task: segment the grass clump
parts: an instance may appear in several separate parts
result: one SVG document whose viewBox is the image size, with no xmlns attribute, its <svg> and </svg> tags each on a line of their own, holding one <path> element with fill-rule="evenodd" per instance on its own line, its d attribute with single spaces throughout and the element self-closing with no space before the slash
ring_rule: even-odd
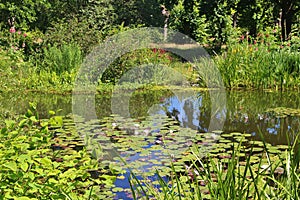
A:
<svg viewBox="0 0 300 200">
<path fill-rule="evenodd" d="M 285 45 L 277 45 L 268 43 L 263 41 L 252 40 L 254 41 L 244 41 L 237 43 L 230 44 L 227 49 L 223 54 L 214 56 L 214 60 L 219 69 L 223 79 L 224 85 L 228 88 L 253 88 L 282 90 L 289 89 L 299 89 L 300 83 L 299 75 L 300 71 L 300 51 L 294 48 L 295 45 L 289 43 Z"/>
</svg>

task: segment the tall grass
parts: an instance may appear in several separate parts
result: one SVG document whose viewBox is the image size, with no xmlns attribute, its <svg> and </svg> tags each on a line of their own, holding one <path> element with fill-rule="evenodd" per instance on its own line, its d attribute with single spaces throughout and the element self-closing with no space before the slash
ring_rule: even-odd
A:
<svg viewBox="0 0 300 200">
<path fill-rule="evenodd" d="M 287 45 L 285 47 L 281 46 L 277 48 L 271 48 L 267 43 L 250 43 L 247 41 L 243 42 L 229 45 L 228 50 L 221 55 L 214 56 L 214 59 L 222 75 L 225 86 L 229 88 L 239 88 L 237 87 L 272 89 L 300 89 L 300 52 Z"/>
<path fill-rule="evenodd" d="M 223 161 L 211 156 L 204 158 L 200 157 L 200 152 L 196 150 L 192 151 L 194 159 L 191 159 L 191 164 L 187 168 L 186 173 L 181 174 L 177 173 L 172 162 L 171 165 L 172 171 L 169 177 L 169 182 L 165 181 L 157 170 L 159 186 L 158 186 L 143 180 L 140 180 L 132 173 L 131 187 L 134 199 L 219 199 L 217 200 L 233 199 L 300 199 L 300 175 L 299 162 L 300 152 L 296 143 L 285 151 L 279 160 L 271 159 L 272 155 L 268 151 L 264 142 L 265 150 L 259 161 L 255 165 L 252 163 L 253 151 L 250 151 L 250 156 L 247 156 L 243 164 L 241 164 L 242 146 L 235 147 L 229 159 Z M 281 172 L 277 171 L 281 168 Z"/>
</svg>

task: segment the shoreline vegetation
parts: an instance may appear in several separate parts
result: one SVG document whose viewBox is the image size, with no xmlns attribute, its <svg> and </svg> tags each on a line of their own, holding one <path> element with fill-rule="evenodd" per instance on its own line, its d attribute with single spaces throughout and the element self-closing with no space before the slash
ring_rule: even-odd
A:
<svg viewBox="0 0 300 200">
<path fill-rule="evenodd" d="M 206 88 L 206 82 L 203 80 L 202 67 L 209 68 L 211 64 L 215 65 L 222 78 L 224 86 L 227 90 L 243 89 L 247 90 L 251 90 L 255 89 L 280 91 L 289 90 L 294 90 L 299 91 L 300 87 L 300 46 L 300 38 L 294 43 L 285 46 L 266 43 L 266 39 L 261 36 L 260 41 L 256 38 L 250 41 L 239 39 L 225 46 L 221 53 L 211 56 L 210 60 L 202 60 L 192 64 L 181 60 L 175 55 L 162 49 L 146 49 L 134 51 L 124 55 L 109 67 L 99 80 L 97 87 L 97 92 L 109 92 L 122 76 L 128 71 L 136 66 L 147 65 L 165 66 L 180 73 L 189 81 L 190 87 Z M 47 60 L 34 67 L 32 61 L 26 61 L 14 58 L 14 53 L 8 57 L 5 50 L 0 51 L 1 58 L 2 56 L 0 74 L 1 92 L 6 91 L 29 91 L 51 93 L 70 93 L 74 89 L 75 79 L 82 62 L 83 57 L 78 60 L 77 53 L 72 53 L 73 49 L 70 47 L 64 49 L 56 47 L 51 47 L 55 49 L 51 58 L 43 58 Z M 153 75 L 153 81 L 145 84 L 141 88 L 145 87 L 148 88 L 159 86 L 168 85 L 167 80 L 174 78 L 167 74 L 162 67 L 161 71 L 156 71 L 157 75 Z M 74 65 L 66 64 L 65 69 L 70 67 L 73 69 L 63 70 L 59 67 L 58 63 L 64 64 L 62 60 L 68 60 L 68 64 L 74 62 Z M 54 69 L 46 69 L 44 66 L 46 62 L 48 66 L 56 67 Z M 128 83 L 124 88 L 130 88 L 132 83 Z"/>
</svg>

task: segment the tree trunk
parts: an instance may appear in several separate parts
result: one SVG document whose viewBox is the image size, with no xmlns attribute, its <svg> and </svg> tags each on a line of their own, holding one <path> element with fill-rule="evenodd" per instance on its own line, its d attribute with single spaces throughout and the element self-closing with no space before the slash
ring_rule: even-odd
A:
<svg viewBox="0 0 300 200">
<path fill-rule="evenodd" d="M 237 13 L 234 13 L 232 17 L 233 23 L 234 24 L 232 24 L 235 29 L 237 26 Z"/>
<path fill-rule="evenodd" d="M 285 16 L 286 14 L 284 10 L 282 10 L 280 22 L 281 24 L 281 36 L 283 41 L 285 41 L 286 37 L 286 25 L 285 27 L 286 22 L 286 18 Z"/>
<path fill-rule="evenodd" d="M 288 3 L 282 6 L 281 21 L 281 30 L 282 40 L 284 41 L 288 39 L 292 29 L 292 25 L 293 19 L 295 12 L 295 10 L 293 10 L 291 3 Z"/>
<path fill-rule="evenodd" d="M 287 13 L 286 18 L 286 24 L 285 22 L 286 28 L 286 39 L 289 39 L 290 37 L 290 36 L 292 29 L 292 22 L 294 14 L 293 11 L 291 11 Z"/>
</svg>

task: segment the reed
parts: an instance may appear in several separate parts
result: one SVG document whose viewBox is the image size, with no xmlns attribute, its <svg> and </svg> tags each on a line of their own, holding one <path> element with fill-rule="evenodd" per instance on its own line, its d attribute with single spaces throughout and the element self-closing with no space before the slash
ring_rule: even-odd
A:
<svg viewBox="0 0 300 200">
<path fill-rule="evenodd" d="M 288 89 L 299 89 L 300 83 L 299 72 L 300 74 L 300 52 L 294 49 L 290 46 L 280 46 L 277 48 L 271 48 L 268 44 L 262 43 L 258 44 L 254 44 L 247 42 L 242 42 L 229 45 L 227 51 L 219 55 L 214 56 L 213 59 L 217 66 L 222 76 L 224 83 L 227 88 L 254 88 L 283 90 Z"/>
</svg>

